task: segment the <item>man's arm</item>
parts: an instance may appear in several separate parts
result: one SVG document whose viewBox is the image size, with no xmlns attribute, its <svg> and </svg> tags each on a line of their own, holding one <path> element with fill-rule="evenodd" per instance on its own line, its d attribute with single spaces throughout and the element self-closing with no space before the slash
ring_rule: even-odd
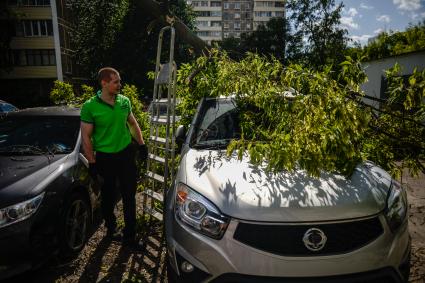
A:
<svg viewBox="0 0 425 283">
<path fill-rule="evenodd" d="M 137 121 L 134 116 L 133 113 L 130 113 L 127 120 L 128 122 L 131 134 L 133 137 L 137 142 L 140 145 L 144 144 L 144 141 L 142 133 Z"/>
<path fill-rule="evenodd" d="M 92 126 L 94 125 L 89 123 L 81 122 L 81 132 L 82 140 L 83 152 L 89 163 L 95 163 L 95 159 L 91 138 L 94 126 Z"/>
</svg>

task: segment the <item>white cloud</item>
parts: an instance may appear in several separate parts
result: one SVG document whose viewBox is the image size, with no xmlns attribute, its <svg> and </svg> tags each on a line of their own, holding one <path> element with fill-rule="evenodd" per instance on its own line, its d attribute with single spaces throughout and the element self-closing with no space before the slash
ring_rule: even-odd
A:
<svg viewBox="0 0 425 283">
<path fill-rule="evenodd" d="M 360 8 L 367 10 L 371 10 L 375 8 L 373 6 L 369 6 L 364 3 L 361 3 L 360 6 Z"/>
<path fill-rule="evenodd" d="M 342 25 L 348 28 L 357 29 L 359 28 L 359 26 L 356 22 L 355 24 L 353 17 L 341 17 L 341 19 L 340 21 Z"/>
<path fill-rule="evenodd" d="M 380 15 L 382 16 L 378 16 L 376 19 L 377 21 L 382 22 L 389 23 L 391 20 L 389 16 L 387 15 Z"/>
<path fill-rule="evenodd" d="M 425 18 L 425 12 L 420 13 L 410 12 L 409 15 L 409 17 L 413 20 L 419 19 L 420 20 Z"/>
<path fill-rule="evenodd" d="M 367 40 L 373 36 L 366 34 L 363 35 L 358 36 L 356 35 L 351 36 L 351 39 L 356 42 L 361 42 L 359 43 L 363 44 L 367 43 Z"/>
<path fill-rule="evenodd" d="M 399 10 L 410 11 L 415 11 L 421 8 L 422 6 L 421 4 L 421 0 L 393 0 L 393 2 L 397 7 Z"/>
<path fill-rule="evenodd" d="M 358 11 L 356 9 L 351 7 L 348 11 L 347 14 L 352 17 L 356 16 L 358 13 Z"/>
<path fill-rule="evenodd" d="M 383 32 L 384 30 L 381 28 L 379 28 L 375 30 L 374 33 L 375 34 L 379 34 Z"/>
</svg>

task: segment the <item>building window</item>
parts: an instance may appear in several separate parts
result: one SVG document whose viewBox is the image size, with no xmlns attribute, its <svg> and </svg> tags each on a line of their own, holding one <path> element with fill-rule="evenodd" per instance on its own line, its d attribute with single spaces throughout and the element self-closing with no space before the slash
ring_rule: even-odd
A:
<svg viewBox="0 0 425 283">
<path fill-rule="evenodd" d="M 53 49 L 46 50 L 40 49 L 27 49 L 29 50 L 25 50 L 26 60 L 26 65 L 29 66 L 52 66 L 56 65 L 55 54 L 55 50 Z"/>
<path fill-rule="evenodd" d="M 251 24 L 250 23 L 246 23 L 246 29 L 249 30 L 251 29 Z"/>
<path fill-rule="evenodd" d="M 237 32 L 234 34 L 235 38 L 240 38 L 241 34 L 240 32 Z"/>
<path fill-rule="evenodd" d="M 241 23 L 239 22 L 235 22 L 234 25 L 234 29 L 236 30 L 240 30 L 241 28 Z"/>
<path fill-rule="evenodd" d="M 284 17 L 284 12 L 275 12 L 275 17 Z"/>
<path fill-rule="evenodd" d="M 224 3 L 223 5 L 224 9 L 229 9 L 229 3 Z"/>
<path fill-rule="evenodd" d="M 211 11 L 210 13 L 212 17 L 221 17 L 222 14 L 221 11 Z"/>
<path fill-rule="evenodd" d="M 208 1 L 201 1 L 200 4 L 201 7 L 208 7 Z"/>
<path fill-rule="evenodd" d="M 221 2 L 217 1 L 211 1 L 211 7 L 221 7 Z"/>
<path fill-rule="evenodd" d="M 208 21 L 196 21 L 196 24 L 197 26 L 206 27 L 208 26 Z"/>
<path fill-rule="evenodd" d="M 284 7 L 285 6 L 284 2 L 275 2 L 275 7 Z"/>
<path fill-rule="evenodd" d="M 34 37 L 53 36 L 52 20 L 25 20 L 20 23 L 21 27 L 17 27 L 16 31 L 16 35 L 20 34 L 27 37 Z"/>
<path fill-rule="evenodd" d="M 229 32 L 224 32 L 223 37 L 225 38 L 229 38 Z"/>
<path fill-rule="evenodd" d="M 210 12 L 208 11 L 197 11 L 197 16 L 200 17 L 208 17 L 210 16 Z"/>
<path fill-rule="evenodd" d="M 213 37 L 221 37 L 221 31 L 214 31 L 210 32 L 210 35 Z"/>
<path fill-rule="evenodd" d="M 228 24 L 227 22 L 223 24 L 224 29 L 229 29 L 229 22 Z"/>
<path fill-rule="evenodd" d="M 16 6 L 50 6 L 50 0 L 9 0 L 8 3 L 9 5 Z"/>
<path fill-rule="evenodd" d="M 209 36 L 209 32 L 207 31 L 197 31 L 197 35 L 202 37 L 206 37 Z"/>
<path fill-rule="evenodd" d="M 221 27 L 221 21 L 211 21 L 211 27 Z"/>
<path fill-rule="evenodd" d="M 240 13 L 234 13 L 234 19 L 240 19 Z"/>
<path fill-rule="evenodd" d="M 257 11 L 256 13 L 255 11 L 255 16 L 258 17 L 272 17 L 272 12 L 270 11 Z"/>
<path fill-rule="evenodd" d="M 240 10 L 241 6 L 241 4 L 239 3 L 235 3 L 234 5 L 234 9 Z"/>
</svg>

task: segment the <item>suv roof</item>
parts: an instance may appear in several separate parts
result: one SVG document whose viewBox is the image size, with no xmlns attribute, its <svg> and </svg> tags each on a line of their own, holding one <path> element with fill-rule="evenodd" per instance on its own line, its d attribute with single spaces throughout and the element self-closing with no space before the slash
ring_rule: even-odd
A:
<svg viewBox="0 0 425 283">
<path fill-rule="evenodd" d="M 8 113 L 8 116 L 74 116 L 76 117 L 80 115 L 80 109 L 78 108 L 66 106 L 52 106 L 48 107 L 42 107 L 28 108 L 13 112 Z"/>
</svg>

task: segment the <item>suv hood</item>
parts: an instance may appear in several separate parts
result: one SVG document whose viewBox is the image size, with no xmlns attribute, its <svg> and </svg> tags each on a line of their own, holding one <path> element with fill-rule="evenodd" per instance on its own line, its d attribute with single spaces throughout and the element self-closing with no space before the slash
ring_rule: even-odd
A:
<svg viewBox="0 0 425 283">
<path fill-rule="evenodd" d="M 359 165 L 351 176 L 347 178 L 341 175 L 329 173 L 324 173 L 318 178 L 308 176 L 305 171 L 285 172 L 274 174 L 265 172 L 264 167 L 251 165 L 248 156 L 244 156 L 242 160 L 238 160 L 236 156 L 227 157 L 225 151 L 195 150 L 190 148 L 181 161 L 180 176 L 184 176 L 186 184 L 210 200 L 219 208 L 221 212 L 232 217 L 245 220 L 275 222 L 304 222 L 327 221 L 356 218 L 377 214 L 385 208 L 387 193 L 391 183 L 391 176 L 380 168 L 369 162 Z"/>
</svg>

